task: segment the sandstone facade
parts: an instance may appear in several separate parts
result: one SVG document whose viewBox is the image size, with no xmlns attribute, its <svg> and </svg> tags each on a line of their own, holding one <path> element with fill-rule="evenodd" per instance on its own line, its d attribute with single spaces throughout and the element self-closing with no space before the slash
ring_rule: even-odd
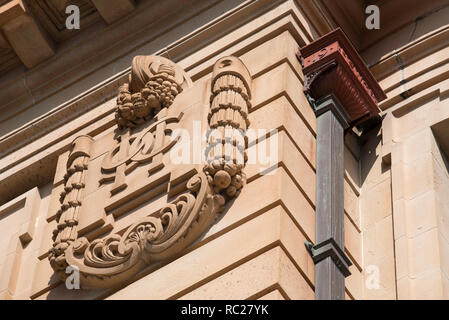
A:
<svg viewBox="0 0 449 320">
<path fill-rule="evenodd" d="M 113 7 L 102 1 L 78 1 L 81 9 L 81 29 L 64 29 L 65 1 L 47 0 L 44 7 L 36 7 L 29 1 L 0 1 L 0 218 L 0 299 L 314 299 L 314 264 L 303 242 L 315 242 L 316 166 L 316 117 L 302 89 L 305 81 L 297 50 L 339 26 L 347 35 L 388 97 L 379 103 L 380 117 L 352 129 L 345 137 L 344 209 L 344 250 L 352 263 L 346 282 L 346 299 L 449 299 L 449 82 L 448 78 L 449 8 L 447 1 L 380 1 L 381 29 L 368 31 L 364 26 L 364 1 L 267 1 L 193 1 L 189 8 L 181 8 L 178 0 L 156 2 L 117 0 Z M 81 272 L 81 290 L 67 290 L 65 279 L 68 265 L 77 265 Z M 201 139 L 202 132 L 210 128 L 223 132 L 232 127 L 222 140 L 211 137 Z M 171 155 L 174 149 L 189 153 L 188 162 L 176 162 Z M 214 162 L 204 163 L 194 158 L 205 149 Z M 172 140 L 169 135 L 181 128 L 191 135 Z M 398 18 L 391 18 L 405 2 L 411 7 Z M 214 152 L 216 145 L 229 146 L 230 154 Z M 265 154 L 268 161 L 250 161 L 257 154 Z M 252 132 L 245 140 L 239 133 Z"/>
</svg>

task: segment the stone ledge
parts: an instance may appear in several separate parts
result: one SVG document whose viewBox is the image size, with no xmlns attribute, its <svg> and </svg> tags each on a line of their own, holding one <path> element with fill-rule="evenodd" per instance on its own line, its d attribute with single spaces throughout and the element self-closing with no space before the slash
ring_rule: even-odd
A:
<svg viewBox="0 0 449 320">
<path fill-rule="evenodd" d="M 301 300 L 306 300 L 314 298 L 313 290 L 298 271 L 282 247 L 275 247 L 244 263 L 222 275 L 181 296 L 177 295 L 170 298 L 175 299 L 186 300 L 207 299 L 240 300 L 251 299 L 259 293 L 264 291 L 268 288 L 275 288 L 282 293 L 286 299 Z"/>
<path fill-rule="evenodd" d="M 75 292 L 69 291 L 62 285 L 33 298 L 46 299 L 57 297 L 63 300 L 69 293 L 72 298 L 93 298 L 103 294 L 109 299 L 166 299 L 181 292 L 190 291 L 199 286 L 204 279 L 212 280 L 268 250 L 277 246 L 282 242 L 287 250 L 295 252 L 297 240 L 295 240 L 298 236 L 302 238 L 285 211 L 280 207 L 276 207 L 247 222 L 192 250 L 162 267 L 146 275 L 140 275 L 127 286 L 114 293 L 79 290 Z M 312 261 L 303 248 L 303 259 L 308 259 L 309 269 L 313 272 Z M 250 233 L 258 234 L 263 230 L 266 237 L 247 237 Z M 184 266 L 194 262 L 197 267 L 190 269 Z M 222 252 L 232 252 L 232 255 L 223 255 Z M 182 272 L 188 272 L 190 276 L 182 276 Z M 152 290 L 146 290 L 147 285 L 151 286 Z M 207 259 L 208 263 L 202 263 L 201 260 Z M 167 286 L 167 281 L 171 281 L 172 285 Z M 156 286 L 159 290 L 153 290 Z M 44 263 L 49 261 L 41 261 Z"/>
</svg>

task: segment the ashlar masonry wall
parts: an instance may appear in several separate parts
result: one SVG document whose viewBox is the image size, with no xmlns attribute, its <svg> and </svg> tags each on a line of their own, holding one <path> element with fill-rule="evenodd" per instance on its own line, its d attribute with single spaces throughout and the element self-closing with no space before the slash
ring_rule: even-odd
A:
<svg viewBox="0 0 449 320">
<path fill-rule="evenodd" d="M 54 218 L 62 186 L 60 178 L 65 169 L 66 151 L 62 152 L 56 169 L 54 182 L 38 190 L 41 209 L 29 221 L 35 226 L 33 239 L 26 245 L 11 242 L 13 249 L 4 249 L 19 257 L 2 264 L 4 270 L 14 270 L 2 284 L 3 294 L 11 298 L 58 299 L 87 299 L 98 298 L 121 299 L 160 299 L 179 298 L 205 299 L 224 298 L 245 299 L 249 298 L 314 299 L 314 265 L 304 246 L 304 240 L 315 241 L 315 117 L 302 91 L 303 76 L 295 54 L 299 46 L 309 42 L 312 38 L 302 14 L 293 2 L 286 2 L 253 20 L 177 63 L 187 71 L 196 84 L 210 79 L 212 64 L 221 57 L 232 54 L 241 58 L 253 78 L 253 97 L 249 117 L 252 129 L 266 129 L 264 133 L 249 142 L 249 153 L 264 143 L 277 142 L 277 148 L 268 152 L 277 152 L 277 161 L 261 173 L 261 165 L 248 164 L 246 168 L 247 184 L 236 200 L 228 204 L 222 218 L 192 246 L 174 260 L 151 266 L 143 273 L 123 286 L 106 290 L 67 290 L 64 284 L 54 275 L 47 258 L 47 252 L 51 245 L 51 233 L 55 226 Z M 363 272 L 362 221 L 358 199 L 360 194 L 359 156 L 357 146 L 348 143 L 346 151 L 345 198 L 345 250 L 352 260 L 351 275 L 347 280 L 347 299 L 363 299 Z M 78 134 L 93 132 L 93 139 L 105 138 L 112 130 L 113 120 L 103 121 L 98 129 L 94 125 Z M 115 98 L 94 108 L 92 112 L 107 114 L 115 108 Z M 5 210 L 19 210 L 15 204 L 20 197 L 5 205 Z M 0 227 L 8 228 L 13 223 L 2 217 Z M 11 239 L 17 239 L 18 234 L 12 232 Z M 24 219 L 16 224 L 28 224 Z"/>
</svg>

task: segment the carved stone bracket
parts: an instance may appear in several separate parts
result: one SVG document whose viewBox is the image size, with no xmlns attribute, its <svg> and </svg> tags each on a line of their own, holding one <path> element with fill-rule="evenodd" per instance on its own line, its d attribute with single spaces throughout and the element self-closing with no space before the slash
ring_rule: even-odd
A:
<svg viewBox="0 0 449 320">
<path fill-rule="evenodd" d="M 251 78 L 247 69 L 239 59 L 234 57 L 224 57 L 215 64 L 211 84 L 210 105 L 208 123 L 210 131 L 206 151 L 208 162 L 203 169 L 187 181 L 187 192 L 178 196 L 175 200 L 167 204 L 156 214 L 143 218 L 132 225 L 122 234 L 113 233 L 103 238 L 90 241 L 84 237 L 78 237 L 77 226 L 79 208 L 82 204 L 83 172 L 88 168 L 91 137 L 79 137 L 74 141 L 67 165 L 67 170 L 65 190 L 61 196 L 61 209 L 57 217 L 58 227 L 54 234 L 54 244 L 49 255 L 51 266 L 62 279 L 66 279 L 65 268 L 70 265 L 79 269 L 81 287 L 87 289 L 109 288 L 130 279 L 149 264 L 174 257 L 199 238 L 212 224 L 217 218 L 228 200 L 238 195 L 245 181 L 243 170 L 246 159 L 245 152 L 246 148 L 245 131 L 249 125 L 248 116 L 251 94 Z M 136 57 L 133 61 L 133 67 L 130 82 L 120 88 L 117 103 L 117 125 L 123 134 L 130 128 L 146 122 L 160 109 L 168 108 L 181 90 L 192 85 L 185 72 L 169 60 L 158 57 Z M 141 141 L 135 139 L 135 147 L 131 142 L 132 154 L 120 164 L 126 165 L 142 160 L 152 144 L 152 136 L 144 137 L 149 129 L 142 131 Z M 107 155 L 102 165 L 108 170 L 117 169 Z M 175 89 L 168 94 L 166 88 Z M 142 107 L 147 111 L 140 113 Z M 124 93 L 125 86 L 129 92 Z"/>
</svg>

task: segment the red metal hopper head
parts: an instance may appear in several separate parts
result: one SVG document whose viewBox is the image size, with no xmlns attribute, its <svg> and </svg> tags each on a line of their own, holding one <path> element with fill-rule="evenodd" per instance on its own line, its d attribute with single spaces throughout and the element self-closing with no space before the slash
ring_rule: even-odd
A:
<svg viewBox="0 0 449 320">
<path fill-rule="evenodd" d="M 339 28 L 305 46 L 300 49 L 298 55 L 302 65 L 305 78 L 304 91 L 307 95 L 317 101 L 333 93 L 349 116 L 349 122 L 351 126 L 355 125 L 379 114 L 378 103 L 387 97 L 359 55 L 341 29 Z"/>
</svg>

